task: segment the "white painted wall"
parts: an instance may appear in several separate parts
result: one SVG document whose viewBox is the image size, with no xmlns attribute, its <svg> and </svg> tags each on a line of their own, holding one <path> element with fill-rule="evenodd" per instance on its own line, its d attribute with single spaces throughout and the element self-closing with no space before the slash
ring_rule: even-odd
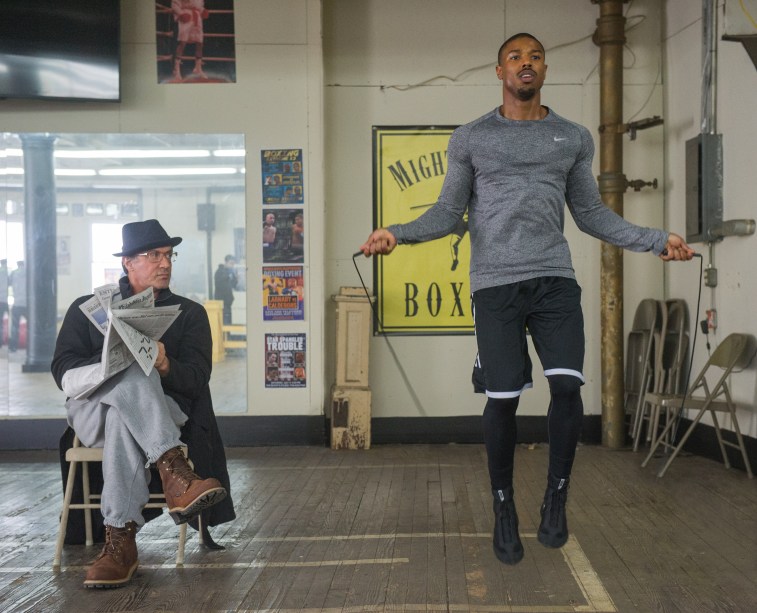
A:
<svg viewBox="0 0 757 613">
<path fill-rule="evenodd" d="M 549 72 L 542 99 L 559 113 L 588 126 L 597 135 L 599 93 L 597 72 L 598 48 L 590 41 L 600 9 L 588 0 L 321 0 L 240 0 L 236 1 L 237 79 L 236 85 L 173 87 L 156 83 L 153 1 L 123 0 L 123 100 L 119 105 L 0 101 L 0 131 L 185 132 L 188 127 L 210 133 L 244 133 L 249 153 L 247 199 L 250 283 L 261 265 L 254 246 L 259 244 L 261 197 L 258 151 L 264 148 L 301 147 L 305 150 L 309 239 L 306 243 L 308 297 L 306 322 L 263 324 L 259 295 L 248 291 L 247 303 L 249 327 L 248 395 L 251 415 L 320 415 L 334 377 L 334 305 L 330 298 L 340 287 L 359 284 L 350 258 L 371 230 L 371 125 L 461 124 L 497 106 L 501 99 L 493 65 L 498 47 L 507 36 L 519 31 L 530 31 L 546 43 Z M 625 216 L 636 223 L 684 231 L 683 142 L 699 131 L 700 3 L 687 0 L 637 0 L 629 5 L 624 100 L 626 119 L 665 115 L 666 127 L 640 132 L 636 141 L 625 140 L 625 172 L 629 179 L 660 179 L 665 189 L 626 193 Z M 475 349 L 474 337 L 393 337 L 392 342 L 400 362 L 396 364 L 383 338 L 372 338 L 371 371 L 374 416 L 428 416 L 479 415 L 484 400 L 472 394 L 468 376 Z M 757 129 L 754 117 L 757 75 L 744 50 L 737 43 L 720 43 L 718 129 L 724 134 L 726 218 L 754 217 L 752 180 Z M 751 320 L 755 299 L 754 238 L 735 238 L 716 245 L 715 256 L 720 272 L 720 286 L 703 294 L 703 307 L 715 306 L 720 312 L 719 338 L 735 330 L 757 333 L 757 324 Z M 695 265 L 664 265 L 648 254 L 625 255 L 626 331 L 641 298 L 685 298 L 694 310 L 698 272 Z M 568 227 L 575 265 L 584 293 L 587 339 L 585 402 L 587 414 L 600 413 L 599 314 L 599 243 Z M 265 390 L 263 384 L 263 336 L 266 331 L 307 332 L 309 345 L 309 387 L 303 390 Z M 755 406 L 755 376 L 753 367 L 732 377 L 736 398 L 743 407 Z M 527 393 L 520 408 L 523 414 L 544 414 L 547 402 L 546 386 L 535 371 L 536 389 Z M 751 437 L 757 435 L 757 417 L 745 408 L 741 419 Z M 389 86 L 417 84 L 439 75 L 462 76 L 400 91 Z M 695 371 L 703 362 L 707 352 L 700 341 L 695 358 Z M 400 365 L 412 383 L 412 394 L 404 383 Z M 370 278 L 370 263 L 363 261 L 360 269 Z"/>
<path fill-rule="evenodd" d="M 591 38 L 600 9 L 587 0 L 540 1 L 510 0 L 481 0 L 465 3 L 454 0 L 324 0 L 324 43 L 327 174 L 326 179 L 326 296 L 336 293 L 339 287 L 360 285 L 350 257 L 372 230 L 371 125 L 458 125 L 474 119 L 501 104 L 501 85 L 494 72 L 497 49 L 508 36 L 521 31 L 531 32 L 545 44 L 548 73 L 541 100 L 560 114 L 588 126 L 597 138 L 599 96 L 597 66 L 599 53 Z M 451 416 L 480 414 L 484 398 L 473 394 L 470 379 L 476 339 L 468 337 L 391 337 L 397 361 L 382 337 L 373 338 L 371 348 L 371 381 L 374 416 Z M 629 13 L 624 96 L 625 116 L 643 117 L 662 114 L 660 11 L 657 1 L 634 1 Z M 582 286 L 587 340 L 584 399 L 587 414 L 600 414 L 599 241 L 579 233 L 570 220 L 567 229 L 579 282 Z M 628 328 L 639 300 L 646 297 L 663 298 L 663 263 L 649 254 L 625 255 L 626 322 Z M 662 132 L 659 128 L 639 133 L 635 142 L 625 141 L 626 173 L 629 179 L 663 179 Z M 661 227 L 663 220 L 662 191 L 628 192 L 625 203 L 626 217 L 638 224 Z M 535 360 L 535 388 L 522 396 L 520 413 L 544 415 L 548 402 L 548 389 Z M 327 350 L 327 381 L 333 378 L 333 359 Z M 371 279 L 371 263 L 363 260 L 360 270 Z M 333 321 L 326 317 L 327 339 L 333 335 Z M 404 91 L 391 87 L 422 84 Z M 443 75 L 453 78 L 428 80 Z"/>
<path fill-rule="evenodd" d="M 666 223 L 674 227 L 684 228 L 685 174 L 685 141 L 696 136 L 701 130 L 700 88 L 702 36 L 702 3 L 689 0 L 667 0 L 664 13 L 663 44 L 665 51 L 665 173 Z M 755 202 L 755 144 L 757 140 L 757 70 L 740 43 L 719 41 L 717 57 L 717 100 L 716 129 L 723 137 L 724 197 L 724 219 L 757 218 Z M 702 288 L 702 309 L 717 308 L 719 325 L 716 335 L 709 335 L 712 346 L 734 331 L 757 335 L 757 321 L 753 318 L 757 307 L 757 268 L 755 264 L 757 236 L 728 238 L 714 245 L 712 261 L 706 244 L 695 244 L 694 248 L 703 253 L 705 266 L 711 262 L 718 270 L 718 285 L 714 288 Z M 746 371 L 732 375 L 730 383 L 734 398 L 741 408 L 738 417 L 742 432 L 753 437 L 757 435 L 757 380 L 754 361 Z M 686 298 L 693 312 L 697 301 L 698 267 L 668 269 L 666 277 L 666 295 Z M 700 336 L 694 358 L 693 372 L 699 372 L 707 358 L 707 350 Z M 723 30 L 723 1 L 718 3 L 719 37 Z"/>
</svg>

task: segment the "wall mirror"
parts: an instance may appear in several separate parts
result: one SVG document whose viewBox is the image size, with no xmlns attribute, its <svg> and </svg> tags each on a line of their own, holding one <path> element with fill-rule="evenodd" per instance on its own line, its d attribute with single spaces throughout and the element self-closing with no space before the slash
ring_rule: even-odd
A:
<svg viewBox="0 0 757 613">
<path fill-rule="evenodd" d="M 3 204 L 0 219 L 0 256 L 7 264 L 0 272 L 0 339 L 0 418 L 65 417 L 64 398 L 48 371 L 52 353 L 40 339 L 40 329 L 33 329 L 35 319 L 51 321 L 43 335 L 54 336 L 72 300 L 105 283 L 116 282 L 122 273 L 120 259 L 111 254 L 120 251 L 122 224 L 156 217 L 171 235 L 183 237 L 173 269 L 171 289 L 202 304 L 214 297 L 215 273 L 229 255 L 238 280 L 228 318 L 235 327 L 228 349 L 215 350 L 211 385 L 216 413 L 246 413 L 246 306 L 245 147 L 243 134 L 30 134 L 2 133 L 0 143 L 0 195 Z M 36 300 L 34 307 L 24 306 L 22 276 L 26 282 L 26 302 Z M 40 283 L 40 270 L 49 270 L 49 278 Z M 227 332 L 213 327 L 221 342 Z M 48 317 L 35 315 L 42 309 L 50 313 Z M 10 281 L 6 298 L 5 281 Z"/>
</svg>

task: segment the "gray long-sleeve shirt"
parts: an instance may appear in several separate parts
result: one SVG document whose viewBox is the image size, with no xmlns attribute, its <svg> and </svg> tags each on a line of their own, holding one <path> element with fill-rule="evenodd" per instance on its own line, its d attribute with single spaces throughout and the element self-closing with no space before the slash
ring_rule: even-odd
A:
<svg viewBox="0 0 757 613">
<path fill-rule="evenodd" d="M 602 204 L 591 166 L 594 150 L 593 139 L 586 128 L 561 117 L 550 109 L 544 120 L 516 121 L 505 118 L 495 109 L 482 117 L 455 130 L 449 141 L 447 174 L 437 203 L 415 221 L 387 227 L 401 244 L 427 241 L 448 235 L 467 211 L 471 243 L 470 282 L 472 291 L 543 276 L 575 277 L 568 244 L 564 234 L 564 212 L 566 203 L 579 229 L 606 242 L 634 251 L 651 251 L 658 255 L 664 250 L 668 234 L 662 230 L 645 228 L 630 223 Z"/>
</svg>

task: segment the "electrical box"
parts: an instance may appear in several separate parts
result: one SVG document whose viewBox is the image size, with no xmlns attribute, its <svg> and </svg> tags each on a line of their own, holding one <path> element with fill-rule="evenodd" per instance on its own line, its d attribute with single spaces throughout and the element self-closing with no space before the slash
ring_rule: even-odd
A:
<svg viewBox="0 0 757 613">
<path fill-rule="evenodd" d="M 723 208 L 722 191 L 723 177 L 722 134 L 700 134 L 696 137 L 686 141 L 686 241 L 690 243 L 715 241 L 717 237 L 711 232 L 723 223 Z"/>
</svg>

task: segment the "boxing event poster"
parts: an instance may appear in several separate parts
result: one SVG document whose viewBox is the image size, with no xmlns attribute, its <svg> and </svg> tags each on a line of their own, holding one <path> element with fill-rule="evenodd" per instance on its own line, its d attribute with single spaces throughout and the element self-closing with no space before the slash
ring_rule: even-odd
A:
<svg viewBox="0 0 757 613">
<path fill-rule="evenodd" d="M 236 75 L 234 13 L 233 0 L 155 0 L 156 22 L 157 75 L 159 84 L 179 84 L 236 83 Z"/>
<path fill-rule="evenodd" d="M 304 247 L 305 225 L 303 209 L 283 208 L 263 208 L 262 213 L 262 235 L 263 263 L 302 263 L 304 259 Z"/>
<path fill-rule="evenodd" d="M 388 257 L 373 258 L 378 317 L 374 323 L 376 334 L 470 334 L 474 332 L 470 303 L 469 269 L 470 247 L 466 215 L 450 235 L 433 241 L 398 248 Z M 439 195 L 447 170 L 447 145 L 454 127 L 391 127 L 373 126 L 374 227 L 384 227 L 396 223 L 406 223 L 417 218 L 434 205 Z"/>
<path fill-rule="evenodd" d="M 277 149 L 275 150 L 261 150 L 261 160 L 263 200 L 263 205 L 278 204 L 304 204 L 304 193 L 302 149 Z"/>
<path fill-rule="evenodd" d="M 304 274 L 302 266 L 264 266 L 262 272 L 263 298 L 263 315 L 264 321 L 287 321 L 304 319 Z"/>
<path fill-rule="evenodd" d="M 265 333 L 265 388 L 306 388 L 306 337 L 305 333 L 285 334 L 273 334 Z"/>
</svg>

